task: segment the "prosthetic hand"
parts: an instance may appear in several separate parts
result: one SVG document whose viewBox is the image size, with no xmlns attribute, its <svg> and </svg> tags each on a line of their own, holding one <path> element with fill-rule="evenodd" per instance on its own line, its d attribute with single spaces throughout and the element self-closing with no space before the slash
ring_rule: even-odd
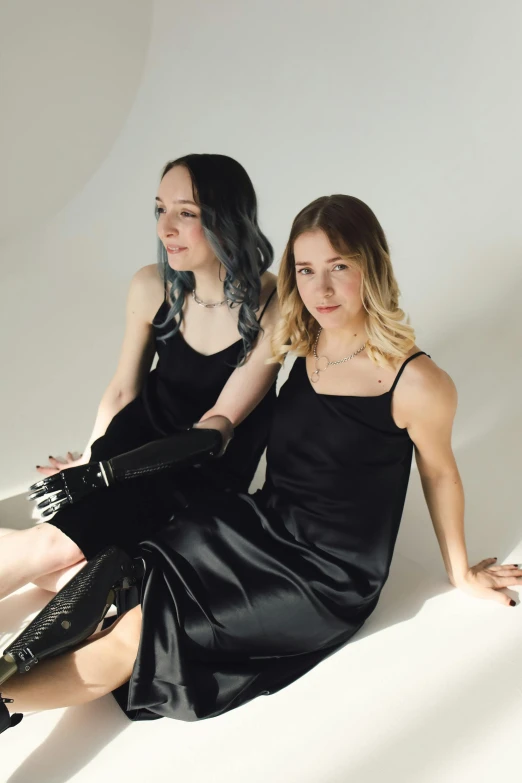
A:
<svg viewBox="0 0 522 783">
<path fill-rule="evenodd" d="M 65 470 L 37 482 L 30 487 L 29 500 L 42 499 L 37 504 L 38 509 L 44 509 L 42 516 L 47 517 L 66 505 L 75 503 L 92 493 L 117 483 L 169 469 L 174 469 L 198 464 L 210 458 L 222 456 L 233 434 L 232 426 L 224 436 L 218 429 L 194 428 L 154 441 L 134 450 L 101 462 L 90 463 Z"/>
</svg>

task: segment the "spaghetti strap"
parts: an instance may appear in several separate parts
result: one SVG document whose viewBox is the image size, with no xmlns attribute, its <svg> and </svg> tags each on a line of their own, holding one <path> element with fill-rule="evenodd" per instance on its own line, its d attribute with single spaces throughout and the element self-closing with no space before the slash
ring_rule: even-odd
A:
<svg viewBox="0 0 522 783">
<path fill-rule="evenodd" d="M 404 369 L 409 362 L 417 357 L 421 355 L 425 355 L 430 358 L 432 357 L 423 351 L 419 351 L 408 358 L 404 361 L 399 370 L 397 374 L 393 384 L 390 390 L 390 394 L 393 392 L 402 374 Z"/>
<path fill-rule="evenodd" d="M 267 299 L 258 320 L 258 323 L 260 323 L 263 316 L 273 296 L 276 292 L 277 288 L 274 288 L 273 290 Z"/>
</svg>

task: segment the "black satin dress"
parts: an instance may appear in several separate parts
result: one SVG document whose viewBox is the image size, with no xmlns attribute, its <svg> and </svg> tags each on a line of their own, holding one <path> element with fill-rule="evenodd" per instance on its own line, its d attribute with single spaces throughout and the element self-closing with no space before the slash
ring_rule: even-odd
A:
<svg viewBox="0 0 522 783">
<path fill-rule="evenodd" d="M 167 523 L 175 510 L 189 506 L 193 498 L 198 497 L 215 487 L 247 492 L 267 442 L 269 425 L 276 401 L 276 382 L 246 419 L 236 428 L 234 436 L 222 458 L 176 472 L 165 472 L 127 482 L 96 493 L 75 504 L 59 510 L 50 521 L 75 542 L 88 560 L 108 545 L 115 544 L 134 555 L 139 541 Z M 158 361 L 155 369 L 149 373 L 141 394 L 118 413 L 111 421 L 104 435 L 92 444 L 90 462 L 105 460 L 191 426 L 213 407 L 237 363 L 243 346 L 241 339 L 219 352 L 209 355 L 200 354 L 186 342 L 181 332 L 162 340 L 172 329 L 172 322 L 154 330 Z M 163 324 L 170 306 L 165 300 L 154 318 L 154 324 Z M 275 291 L 269 297 L 258 319 L 261 324 L 263 315 Z"/>
<path fill-rule="evenodd" d="M 220 492 L 209 493 L 191 508 L 176 514 L 170 524 L 140 545 L 147 568 L 141 591 L 143 622 L 139 651 L 130 682 L 114 693 L 119 703 L 131 719 L 149 719 L 164 716 L 190 721 L 218 716 L 261 694 L 272 693 L 292 682 L 348 642 L 373 611 L 387 579 L 410 476 L 413 444 L 406 430 L 397 427 L 391 415 L 392 394 L 405 365 L 423 351 L 404 361 L 389 392 L 373 398 L 317 394 L 307 376 L 305 358 L 297 358 L 286 383 L 280 390 L 268 443 L 266 484 L 254 495 Z"/>
</svg>

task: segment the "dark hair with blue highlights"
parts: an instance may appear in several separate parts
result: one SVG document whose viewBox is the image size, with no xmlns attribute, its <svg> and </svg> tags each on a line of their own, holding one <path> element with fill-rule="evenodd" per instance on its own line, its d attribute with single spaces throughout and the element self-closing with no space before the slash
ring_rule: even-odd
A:
<svg viewBox="0 0 522 783">
<path fill-rule="evenodd" d="M 238 330 L 243 342 L 243 349 L 239 358 L 239 364 L 243 363 L 251 350 L 261 328 L 256 318 L 261 290 L 261 276 L 273 263 L 273 247 L 258 225 L 257 200 L 253 185 L 245 169 L 236 161 L 228 156 L 215 154 L 189 154 L 166 164 L 162 172 L 161 179 L 175 166 L 184 166 L 191 176 L 194 200 L 201 210 L 201 222 L 206 240 L 225 270 L 224 293 L 231 302 L 231 307 L 239 307 Z M 173 330 L 160 339 L 168 339 L 179 330 L 183 317 L 183 306 L 186 293 L 195 289 L 194 273 L 173 270 L 168 263 L 167 252 L 162 242 L 158 239 L 158 267 L 165 284 L 171 283 L 169 296 L 171 306 L 164 323 L 157 326 L 164 326 L 172 319 Z"/>
</svg>

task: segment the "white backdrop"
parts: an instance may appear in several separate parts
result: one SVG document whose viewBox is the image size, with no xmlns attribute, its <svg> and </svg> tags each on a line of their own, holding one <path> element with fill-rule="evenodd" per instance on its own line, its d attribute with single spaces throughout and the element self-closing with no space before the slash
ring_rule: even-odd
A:
<svg viewBox="0 0 522 783">
<path fill-rule="evenodd" d="M 4 0 L 0 8 L 0 439 L 0 527 L 31 524 L 23 492 L 49 454 L 85 446 L 101 395 L 114 370 L 123 332 L 125 296 L 133 271 L 156 258 L 153 201 L 161 168 L 167 160 L 193 151 L 234 155 L 249 171 L 259 195 L 261 224 L 280 256 L 295 212 L 318 195 L 342 192 L 360 197 L 374 209 L 388 235 L 405 310 L 411 315 L 420 347 L 453 376 L 461 396 L 453 443 L 466 490 L 466 529 L 471 560 L 497 555 L 500 562 L 521 562 L 520 467 L 522 364 L 520 360 L 522 119 L 521 92 L 522 5 L 519 0 L 230 0 L 24 0 Z M 332 783 L 388 781 L 406 783 L 482 783 L 515 771 L 519 764 L 521 611 L 475 600 L 448 586 L 415 469 L 390 577 L 378 607 L 355 640 L 292 686 L 213 721 L 129 724 L 110 697 L 76 709 L 29 716 L 2 746 L 1 778 L 19 783 L 41 776 L 54 781 L 90 781 L 132 776 L 226 783 Z M 10 636 L 49 596 L 30 589 L 2 600 L 0 634 Z"/>
<path fill-rule="evenodd" d="M 467 490 L 470 552 L 501 554 L 519 538 L 520 398 L 522 375 L 520 351 L 522 116 L 520 101 L 522 5 L 516 0 L 363 1 L 207 2 L 98 0 L 85 3 L 54 0 L 26 5 L 10 1 L 2 5 L 2 147 L 3 185 L 1 267 L 1 408 L 2 461 L 0 496 L 7 497 L 23 492 L 48 454 L 82 448 L 93 424 L 98 401 L 115 368 L 123 330 L 123 312 L 128 282 L 135 269 L 155 259 L 154 197 L 160 169 L 168 159 L 190 152 L 215 151 L 236 157 L 249 171 L 259 194 L 261 224 L 280 256 L 294 214 L 314 197 L 341 191 L 362 198 L 373 208 L 387 232 L 406 310 L 418 332 L 418 344 L 453 376 L 461 397 L 455 432 L 455 450 Z M 417 481 L 413 478 L 399 544 L 414 558 L 438 557 Z"/>
</svg>

